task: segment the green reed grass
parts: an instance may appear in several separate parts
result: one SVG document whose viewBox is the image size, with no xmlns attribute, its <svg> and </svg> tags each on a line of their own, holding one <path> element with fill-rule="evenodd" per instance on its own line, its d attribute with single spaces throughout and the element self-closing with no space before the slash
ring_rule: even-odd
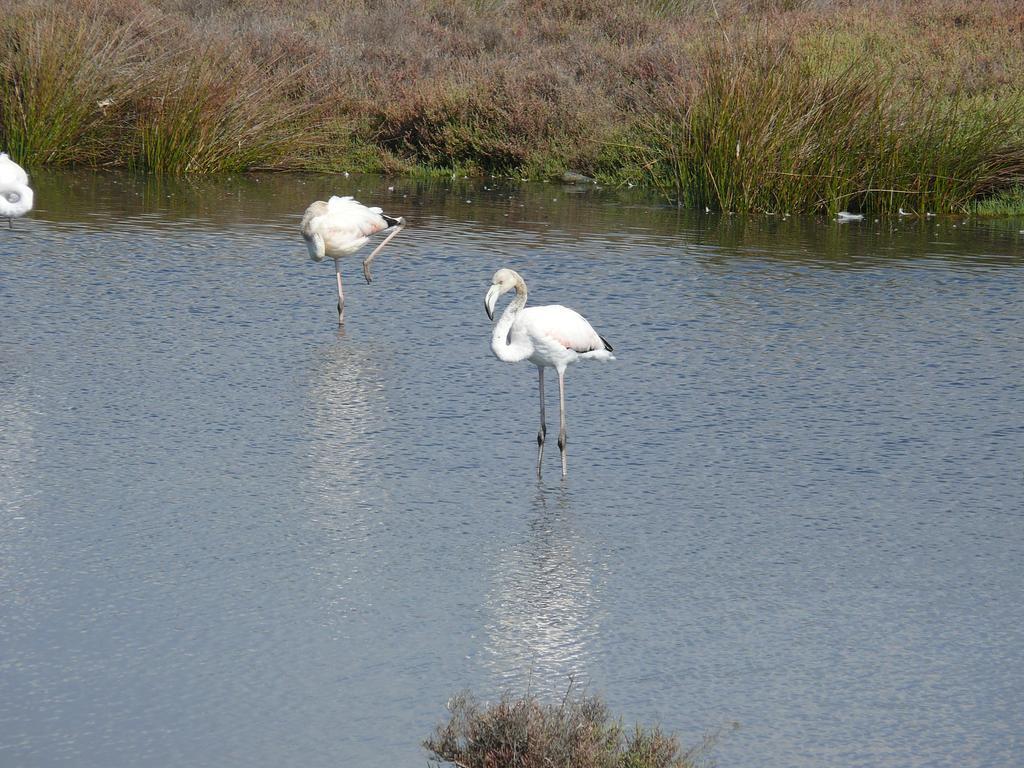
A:
<svg viewBox="0 0 1024 768">
<path fill-rule="evenodd" d="M 972 206 L 972 212 L 982 216 L 1024 215 L 1024 186 L 1019 186 L 996 194 L 976 200 Z"/>
<path fill-rule="evenodd" d="M 97 20 L 86 17 L 73 18 L 55 11 L 36 16 L 7 15 L 0 26 L 0 140 L 4 149 L 27 165 L 96 164 L 112 161 L 125 107 L 145 84 L 145 77 L 131 70 L 141 51 L 131 23 L 113 29 Z"/>
<path fill-rule="evenodd" d="M 632 140 L 631 171 L 683 205 L 749 212 L 835 211 L 846 209 L 894 212 L 900 207 L 916 211 L 966 211 L 973 199 L 1024 178 L 1024 144 L 1013 140 L 1013 130 L 1024 121 L 1024 101 L 1010 98 L 979 103 L 954 95 L 937 99 L 898 89 L 892 77 L 863 60 L 843 68 L 814 72 L 786 52 L 753 47 L 741 52 L 712 51 L 704 62 L 695 85 L 686 92 L 671 96 L 644 119 Z"/>
<path fill-rule="evenodd" d="M 171 174 L 218 173 L 280 167 L 311 148 L 307 122 L 301 105 L 281 99 L 280 95 L 299 74 L 298 69 L 275 74 L 263 70 L 250 68 L 225 75 L 223 66 L 216 66 L 214 58 L 199 56 L 171 70 L 159 89 L 141 105 L 137 115 L 134 141 L 128 164 L 143 170 Z"/>
</svg>

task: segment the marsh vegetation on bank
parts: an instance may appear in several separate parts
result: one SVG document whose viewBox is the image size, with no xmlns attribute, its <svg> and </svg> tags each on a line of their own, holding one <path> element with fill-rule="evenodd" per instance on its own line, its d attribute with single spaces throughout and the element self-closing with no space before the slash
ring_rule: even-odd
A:
<svg viewBox="0 0 1024 768">
<path fill-rule="evenodd" d="M 847 2 L 843 0 L 679 0 L 625 4 L 610 0 L 540 3 L 523 0 L 395 0 L 381 4 L 246 0 L 132 0 L 33 0 L 7 8 L 0 18 L 0 144 L 24 165 L 119 166 L 166 173 L 193 174 L 259 169 L 392 172 L 435 171 L 553 178 L 570 168 L 608 183 L 646 185 L 685 205 L 777 213 L 838 209 L 1002 212 L 1024 209 L 1019 192 L 1024 174 L 1024 10 L 1013 0 Z"/>
</svg>

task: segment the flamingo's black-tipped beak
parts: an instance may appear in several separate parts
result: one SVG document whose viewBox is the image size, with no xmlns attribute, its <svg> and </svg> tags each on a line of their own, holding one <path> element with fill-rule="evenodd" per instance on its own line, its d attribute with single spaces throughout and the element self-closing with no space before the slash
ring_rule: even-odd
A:
<svg viewBox="0 0 1024 768">
<path fill-rule="evenodd" d="M 500 286 L 496 285 L 492 285 L 487 292 L 484 302 L 485 310 L 489 319 L 493 321 L 494 317 L 494 308 L 497 300 L 500 294 Z"/>
</svg>

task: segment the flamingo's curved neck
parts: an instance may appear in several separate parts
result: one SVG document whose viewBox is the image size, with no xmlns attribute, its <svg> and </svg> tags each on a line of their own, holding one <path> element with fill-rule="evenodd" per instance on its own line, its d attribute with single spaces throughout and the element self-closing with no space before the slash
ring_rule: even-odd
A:
<svg viewBox="0 0 1024 768">
<path fill-rule="evenodd" d="M 526 304 L 527 300 L 527 290 L 524 282 L 520 277 L 515 286 L 516 295 L 508 305 L 495 326 L 492 335 L 491 349 L 497 358 L 506 362 L 516 362 L 526 359 L 532 352 L 531 346 L 525 338 L 520 337 L 513 340 L 511 332 L 513 324 Z"/>
</svg>

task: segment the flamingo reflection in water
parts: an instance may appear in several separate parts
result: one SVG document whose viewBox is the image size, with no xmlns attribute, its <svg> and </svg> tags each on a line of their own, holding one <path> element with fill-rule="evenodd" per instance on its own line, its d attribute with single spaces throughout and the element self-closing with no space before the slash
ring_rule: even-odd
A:
<svg viewBox="0 0 1024 768">
<path fill-rule="evenodd" d="M 590 539 L 579 531 L 573 507 L 572 491 L 564 484 L 553 495 L 538 483 L 525 531 L 504 541 L 492 559 L 491 585 L 486 596 L 487 619 L 484 648 L 486 664 L 505 688 L 530 688 L 546 694 L 565 694 L 567 680 L 576 679 L 585 683 L 601 637 L 602 589 L 594 571 L 600 562 Z"/>
</svg>

